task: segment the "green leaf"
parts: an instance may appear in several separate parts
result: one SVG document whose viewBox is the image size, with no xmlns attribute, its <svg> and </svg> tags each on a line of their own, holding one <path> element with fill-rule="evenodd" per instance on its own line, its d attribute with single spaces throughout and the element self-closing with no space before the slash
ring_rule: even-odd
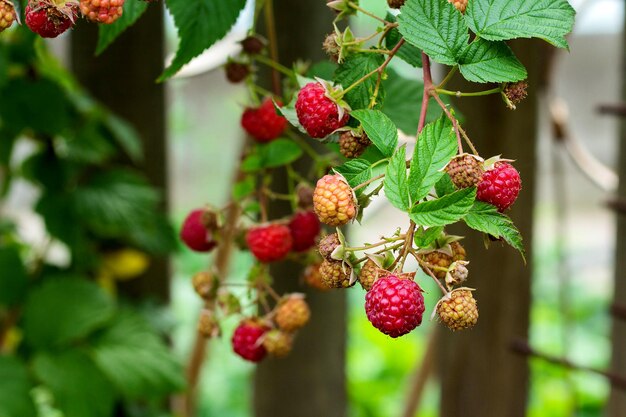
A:
<svg viewBox="0 0 626 417">
<path fill-rule="evenodd" d="M 453 183 L 449 175 L 443 175 L 440 179 L 435 185 L 435 190 L 438 197 L 442 197 L 446 195 L 451 194 L 457 190 Z"/>
<path fill-rule="evenodd" d="M 352 159 L 340 166 L 334 168 L 335 171 L 343 175 L 349 185 L 353 188 L 371 179 L 372 175 L 371 163 L 363 159 Z M 364 188 L 357 190 L 357 194 L 364 191 Z"/>
<path fill-rule="evenodd" d="M 142 317 L 131 311 L 122 311 L 111 325 L 96 336 L 93 345 L 93 358 L 100 369 L 125 397 L 133 398 L 162 396 L 184 388 L 185 383 L 183 368 L 162 340 Z"/>
<path fill-rule="evenodd" d="M 516 82 L 527 78 L 527 72 L 525 68 L 519 61 L 510 48 L 503 42 L 493 42 L 482 39 L 478 39 L 469 45 L 459 60 L 459 68 L 462 75 L 469 81 L 481 83 L 485 83 Z"/>
<path fill-rule="evenodd" d="M 220 0 L 166 0 L 166 4 L 174 19 L 180 41 L 176 54 L 173 61 L 160 77 L 158 81 L 163 81 L 177 73 L 182 67 L 211 46 L 217 41 L 225 36 L 235 23 L 240 13 L 246 4 L 246 0 L 230 0 L 226 1 Z"/>
<path fill-rule="evenodd" d="M 121 17 L 112 24 L 105 24 L 99 25 L 99 32 L 98 43 L 96 49 L 96 55 L 100 55 L 114 40 L 130 26 L 134 24 L 143 14 L 147 9 L 148 3 L 144 1 L 126 1 L 123 6 L 123 13 Z"/>
<path fill-rule="evenodd" d="M 82 279 L 60 278 L 46 281 L 39 287 L 31 291 L 24 307 L 24 327 L 26 340 L 33 346 L 42 348 L 63 345 L 86 336 L 110 319 L 114 311 L 114 304 L 111 298 L 95 284 Z"/>
<path fill-rule="evenodd" d="M 411 199 L 414 204 L 426 197 L 435 184 L 446 174 L 442 170 L 456 153 L 458 148 L 456 137 L 451 123 L 447 117 L 443 116 L 438 120 L 425 126 L 418 138 L 413 158 L 411 164 L 409 178 L 409 187 Z"/>
<path fill-rule="evenodd" d="M 143 161 L 143 151 L 141 141 L 137 132 L 131 124 L 107 111 L 103 121 L 103 122 L 113 135 L 113 137 L 118 144 L 131 159 L 135 163 Z"/>
<path fill-rule="evenodd" d="M 510 245 L 521 253 L 525 259 L 525 251 L 521 235 L 511 219 L 507 216 L 499 212 L 495 206 L 484 202 L 476 201 L 468 214 L 464 218 L 465 223 L 471 228 L 498 238 L 502 238 Z"/>
<path fill-rule="evenodd" d="M 386 96 L 381 110 L 393 121 L 400 130 L 409 135 L 414 135 L 417 131 L 420 111 L 422 103 L 423 89 L 423 84 L 421 80 L 404 78 L 392 69 L 388 69 L 388 78 L 383 82 L 386 90 Z M 426 120 L 429 122 L 433 121 L 440 117 L 442 111 L 439 106 L 432 105 L 428 107 Z M 442 100 L 447 101 L 447 96 L 442 96 Z"/>
<path fill-rule="evenodd" d="M 234 200 L 238 201 L 248 196 L 253 193 L 256 187 L 256 180 L 254 176 L 248 175 L 241 180 L 236 183 L 233 189 L 232 195 Z"/>
<path fill-rule="evenodd" d="M 462 15 L 446 0 L 407 0 L 398 18 L 400 32 L 409 43 L 422 50 L 432 59 L 442 64 L 455 65 L 469 41 L 468 27 Z"/>
<path fill-rule="evenodd" d="M 57 354 L 47 353 L 41 353 L 36 356 L 33 362 L 33 370 L 35 374 L 53 393 L 55 407 L 61 410 L 65 417 L 110 417 L 113 412 L 115 397 L 115 389 L 96 365 L 85 353 L 77 350 L 67 350 Z"/>
<path fill-rule="evenodd" d="M 401 146 L 394 154 L 391 158 L 387 167 L 384 183 L 384 187 L 385 195 L 394 207 L 408 212 L 411 206 L 409 194 L 406 161 L 406 146 Z"/>
<path fill-rule="evenodd" d="M 422 63 L 421 50 L 410 44 L 405 42 L 396 53 L 396 56 L 403 60 L 413 67 L 420 68 L 422 67 Z M 402 37 L 397 28 L 392 28 L 385 38 L 385 46 L 390 50 L 394 48 L 401 39 Z M 388 12 L 385 20 L 389 22 L 396 23 L 396 17 Z"/>
<path fill-rule="evenodd" d="M 27 273 L 16 246 L 8 246 L 0 247 L 0 281 L 0 305 L 12 306 L 21 302 L 26 294 L 28 279 Z"/>
<path fill-rule="evenodd" d="M 417 205 L 410 211 L 410 217 L 416 224 L 424 226 L 445 226 L 456 222 L 465 216 L 471 209 L 476 196 L 476 188 L 472 187 L 457 191 L 453 193 L 435 200 L 428 201 Z"/>
<path fill-rule="evenodd" d="M 351 116 L 359 121 L 369 138 L 377 148 L 381 151 L 384 156 L 389 157 L 393 154 L 397 146 L 398 140 L 398 135 L 397 128 L 388 116 L 378 110 L 356 110 L 351 113 Z"/>
<path fill-rule="evenodd" d="M 345 88 L 349 87 L 355 82 L 376 69 L 384 62 L 384 57 L 379 54 L 367 53 L 358 53 L 347 57 L 345 61 L 339 66 L 335 74 L 335 80 Z M 348 103 L 353 110 L 368 108 L 372 96 L 374 92 L 377 80 L 377 76 L 373 75 L 350 91 L 344 96 L 344 100 Z M 378 96 L 377 102 L 383 102 L 384 92 L 381 86 Z"/>
<path fill-rule="evenodd" d="M 72 161 L 95 165 L 99 165 L 105 162 L 116 154 L 116 149 L 106 136 L 99 124 L 90 121 L 83 126 L 73 135 L 68 135 L 59 139 L 59 143 L 63 145 L 61 149 L 62 155 Z"/>
<path fill-rule="evenodd" d="M 301 133 L 308 134 L 304 128 L 300 123 L 294 106 L 295 101 L 291 101 L 293 102 L 288 106 L 279 107 L 275 105 L 275 107 L 278 111 L 280 113 L 285 117 L 290 124 L 298 129 Z"/>
<path fill-rule="evenodd" d="M 414 242 L 417 247 L 422 248 L 428 247 L 432 243 L 439 237 L 444 230 L 444 226 L 432 227 L 425 230 L 421 225 L 417 230 L 414 236 Z"/>
<path fill-rule="evenodd" d="M 494 41 L 534 37 L 542 39 L 557 47 L 564 48 L 568 47 L 565 37 L 573 29 L 575 12 L 567 0 L 520 0 L 512 1 L 490 0 L 470 0 L 465 16 L 470 29 L 481 38 Z"/>
<path fill-rule="evenodd" d="M 11 356 L 0 356 L 0 416 L 5 417 L 35 417 L 37 413 L 30 395 L 32 384 L 28 375 L 28 371 L 25 365 L 16 358 Z"/>
<path fill-rule="evenodd" d="M 269 143 L 258 146 L 259 155 L 261 159 L 260 163 L 262 168 L 273 168 L 285 165 L 295 161 L 301 157 L 303 152 L 301 148 L 293 141 L 288 139 L 284 139 L 277 139 Z"/>
</svg>

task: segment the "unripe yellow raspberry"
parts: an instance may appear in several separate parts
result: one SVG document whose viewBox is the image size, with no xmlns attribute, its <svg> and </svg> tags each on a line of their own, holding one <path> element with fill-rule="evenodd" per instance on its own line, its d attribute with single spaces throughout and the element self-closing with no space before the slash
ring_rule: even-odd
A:
<svg viewBox="0 0 626 417">
<path fill-rule="evenodd" d="M 1 32 L 10 27 L 16 19 L 16 15 L 15 10 L 13 5 L 10 1 L 4 0 L 0 0 L 0 32 Z"/>
<path fill-rule="evenodd" d="M 267 351 L 271 355 L 277 357 L 284 357 L 288 355 L 291 351 L 293 346 L 293 335 L 279 330 L 272 330 L 263 335 L 263 346 Z"/>
<path fill-rule="evenodd" d="M 357 212 L 357 204 L 354 192 L 350 186 L 341 175 L 326 175 L 318 181 L 313 195 L 314 210 L 321 222 L 330 226 L 342 226 L 353 220 L 356 216 Z"/>
<path fill-rule="evenodd" d="M 301 328 L 309 321 L 311 312 L 307 303 L 304 299 L 304 296 L 299 294 L 291 294 L 288 298 L 281 302 L 279 304 L 276 310 L 275 320 L 280 329 L 287 332 L 292 332 Z"/>
<path fill-rule="evenodd" d="M 454 290 L 442 298 L 437 305 L 436 310 L 442 323 L 454 331 L 470 328 L 476 325 L 479 315 L 476 301 L 474 298 L 471 290 L 467 288 L 460 288 Z"/>
<path fill-rule="evenodd" d="M 464 13 L 467 7 L 468 1 L 470 0 L 448 0 L 448 2 L 453 4 L 455 8 L 461 12 L 462 13 Z"/>
<path fill-rule="evenodd" d="M 324 284 L 330 288 L 346 288 L 350 286 L 351 271 L 350 266 L 344 265 L 342 261 L 332 261 L 324 260 L 320 267 L 320 273 Z"/>
</svg>

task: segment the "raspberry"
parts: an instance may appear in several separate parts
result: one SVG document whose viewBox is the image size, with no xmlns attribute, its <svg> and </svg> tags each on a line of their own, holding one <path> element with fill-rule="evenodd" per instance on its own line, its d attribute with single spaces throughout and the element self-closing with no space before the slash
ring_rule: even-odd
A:
<svg viewBox="0 0 626 417">
<path fill-rule="evenodd" d="M 445 169 L 457 189 L 468 188 L 477 185 L 480 181 L 484 172 L 483 162 L 482 158 L 469 154 L 463 154 L 455 157 L 449 162 Z"/>
<path fill-rule="evenodd" d="M 401 279 L 394 275 L 378 278 L 366 296 L 365 308 L 368 319 L 372 325 L 383 333 L 395 338 L 408 333 L 421 324 L 423 314 L 425 310 L 424 299 L 421 288 L 414 281 L 407 279 Z"/>
<path fill-rule="evenodd" d="M 323 49 L 329 57 L 334 63 L 338 62 L 341 49 L 337 41 L 337 33 L 332 33 L 327 35 L 323 43 Z"/>
<path fill-rule="evenodd" d="M 322 278 L 322 282 L 329 288 L 346 288 L 351 286 L 351 270 L 349 266 L 344 265 L 342 261 L 330 261 L 325 259 L 322 263 L 319 270 Z"/>
<path fill-rule="evenodd" d="M 314 193 L 314 210 L 321 222 L 330 226 L 342 226 L 354 219 L 357 213 L 357 202 L 354 193 L 352 189 L 342 176 L 338 175 L 324 175 L 317 183 Z"/>
<path fill-rule="evenodd" d="M 208 272 L 204 271 L 195 274 L 192 279 L 192 284 L 195 291 L 200 297 L 206 300 L 210 299 L 215 295 L 215 291 L 217 286 L 217 281 L 213 275 Z"/>
<path fill-rule="evenodd" d="M 210 338 L 216 337 L 220 336 L 221 332 L 219 325 L 212 311 L 207 309 L 203 309 L 200 314 L 198 325 L 197 329 L 199 333 L 205 337 Z"/>
<path fill-rule="evenodd" d="M 450 269 L 445 278 L 446 285 L 450 288 L 450 287 L 459 285 L 465 282 L 468 278 L 469 272 L 466 266 L 469 262 L 465 261 L 456 261 L 451 264 Z"/>
<path fill-rule="evenodd" d="M 264 347 L 270 355 L 277 357 L 284 357 L 288 355 L 291 351 L 293 346 L 293 337 L 291 334 L 275 329 L 276 330 L 271 330 L 264 335 L 263 342 Z"/>
<path fill-rule="evenodd" d="M 440 319 L 447 327 L 454 331 L 461 330 L 473 327 L 477 323 L 478 317 L 478 310 L 476 301 L 473 296 L 471 290 L 466 288 L 459 288 L 444 296 L 438 303 L 436 309 Z"/>
<path fill-rule="evenodd" d="M 290 229 L 286 226 L 278 224 L 269 224 L 271 225 L 260 226 L 249 230 L 246 236 L 246 241 L 250 250 L 259 261 L 267 263 L 279 260 L 284 258 L 292 248 L 292 239 Z"/>
<path fill-rule="evenodd" d="M 299 184 L 297 188 L 296 187 L 296 192 L 298 207 L 305 210 L 312 208 L 313 204 L 313 189 L 309 186 L 305 184 Z"/>
<path fill-rule="evenodd" d="M 389 7 L 397 9 L 401 8 L 404 5 L 405 1 L 406 0 L 387 0 Z"/>
<path fill-rule="evenodd" d="M 347 158 L 351 159 L 356 158 L 362 155 L 371 143 L 367 135 L 359 136 L 355 136 L 352 132 L 348 131 L 343 133 L 340 137 L 339 142 L 340 153 Z"/>
<path fill-rule="evenodd" d="M 432 273 L 439 279 L 445 279 L 447 270 L 453 262 L 465 260 L 466 254 L 465 250 L 459 242 L 453 242 L 448 246 L 452 255 L 448 254 L 446 250 L 442 249 L 437 249 L 427 252 L 422 255 L 422 260 L 429 264 Z"/>
<path fill-rule="evenodd" d="M 315 246 L 318 234 L 320 233 L 321 227 L 320 223 L 314 212 L 310 211 L 296 213 L 289 223 L 289 227 L 293 241 L 292 250 L 296 252 L 300 252 L 305 251 Z"/>
<path fill-rule="evenodd" d="M 67 3 L 61 7 L 47 1 L 37 0 L 30 0 L 25 11 L 25 21 L 27 26 L 34 32 L 45 38 L 54 38 L 58 36 L 74 25 L 74 22 L 77 16 L 77 12 L 75 4 L 71 3 Z"/>
<path fill-rule="evenodd" d="M 349 116 L 342 108 L 340 117 L 340 106 L 326 95 L 326 90 L 320 82 L 306 84 L 299 92 L 295 105 L 297 116 L 300 123 L 311 137 L 316 138 L 323 138 L 343 126 L 348 122 Z"/>
<path fill-rule="evenodd" d="M 189 213 L 189 214 L 184 221 L 180 233 L 181 240 L 191 249 L 198 252 L 207 252 L 213 249 L 217 244 L 213 238 L 211 233 L 205 226 L 202 221 L 204 210 L 200 209 L 196 209 Z"/>
<path fill-rule="evenodd" d="M 517 108 L 514 106 L 524 100 L 527 96 L 527 92 L 528 84 L 526 81 L 519 81 L 521 82 L 507 84 L 503 90 L 503 93 L 506 98 L 505 102 L 506 102 L 508 107 L 513 110 Z"/>
<path fill-rule="evenodd" d="M 124 0 L 80 0 L 80 9 L 85 18 L 93 22 L 107 24 L 111 24 L 121 17 L 123 10 Z"/>
<path fill-rule="evenodd" d="M 321 276 L 320 270 L 321 262 L 316 264 L 310 265 L 303 271 L 302 278 L 305 283 L 312 288 L 321 291 L 328 291 L 330 288 L 326 285 L 324 283 Z"/>
<path fill-rule="evenodd" d="M 448 0 L 448 2 L 454 5 L 454 6 L 459 12 L 464 13 L 465 11 L 469 0 Z"/>
<path fill-rule="evenodd" d="M 263 345 L 261 338 L 271 329 L 254 319 L 243 319 L 235 330 L 231 340 L 234 352 L 246 360 L 253 362 L 259 362 L 265 357 L 267 353 L 266 349 Z"/>
<path fill-rule="evenodd" d="M 358 278 L 361 285 L 366 291 L 370 291 L 374 283 L 378 278 L 381 272 L 386 272 L 378 266 L 372 259 L 368 259 L 361 269 L 360 273 Z"/>
<path fill-rule="evenodd" d="M 1 32 L 10 27 L 16 19 L 16 13 L 13 5 L 10 1 L 4 0 L 0 0 L 0 32 Z"/>
<path fill-rule="evenodd" d="M 333 233 L 328 235 L 321 240 L 318 246 L 319 254 L 325 259 L 330 261 L 334 261 L 331 256 L 335 249 L 341 245 L 341 243 L 337 234 L 338 233 Z"/>
<path fill-rule="evenodd" d="M 240 83 L 244 80 L 249 76 L 251 71 L 249 65 L 242 63 L 231 61 L 226 64 L 224 68 L 225 68 L 226 77 L 228 81 L 234 84 Z"/>
<path fill-rule="evenodd" d="M 518 196 L 521 189 L 521 179 L 517 170 L 509 163 L 500 161 L 495 163 L 493 168 L 486 171 L 478 185 L 477 196 L 477 200 L 489 203 L 497 207 L 500 213 L 507 209 L 514 203 Z"/>
<path fill-rule="evenodd" d="M 265 41 L 257 36 L 251 35 L 244 39 L 241 43 L 244 53 L 251 55 L 255 55 L 261 53 L 265 48 Z"/>
<path fill-rule="evenodd" d="M 287 120 L 282 116 L 277 114 L 273 102 L 271 98 L 266 98 L 259 108 L 249 108 L 244 111 L 241 120 L 242 127 L 258 142 L 264 143 L 269 142 L 279 137 L 285 130 L 287 126 Z"/>
<path fill-rule="evenodd" d="M 280 329 L 287 332 L 292 332 L 304 326 L 310 320 L 310 309 L 303 296 L 295 294 L 290 296 L 279 304 L 276 310 L 275 320 Z"/>
</svg>

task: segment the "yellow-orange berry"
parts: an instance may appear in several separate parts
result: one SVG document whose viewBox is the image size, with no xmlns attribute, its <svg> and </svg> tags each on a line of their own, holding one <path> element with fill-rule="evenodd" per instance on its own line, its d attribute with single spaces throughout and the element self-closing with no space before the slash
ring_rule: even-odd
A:
<svg viewBox="0 0 626 417">
<path fill-rule="evenodd" d="M 357 212 L 357 204 L 354 192 L 350 186 L 341 175 L 326 175 L 318 181 L 313 195 L 314 210 L 321 222 L 330 226 L 342 226 L 353 220 L 356 216 Z"/>
</svg>

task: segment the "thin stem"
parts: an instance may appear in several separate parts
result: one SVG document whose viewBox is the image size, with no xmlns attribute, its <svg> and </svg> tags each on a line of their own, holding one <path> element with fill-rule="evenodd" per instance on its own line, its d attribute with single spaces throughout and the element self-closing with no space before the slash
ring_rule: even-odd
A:
<svg viewBox="0 0 626 417">
<path fill-rule="evenodd" d="M 477 150 L 476 148 L 468 136 L 465 130 L 460 126 L 458 127 L 464 139 L 472 151 L 474 155 L 479 155 Z"/>
<path fill-rule="evenodd" d="M 273 299 L 277 302 L 278 302 L 283 298 L 278 295 L 278 294 L 269 284 L 265 283 L 264 286 L 267 291 Z"/>
<path fill-rule="evenodd" d="M 454 91 L 437 88 L 435 90 L 438 94 L 442 94 L 447 95 L 458 97 L 476 97 L 489 95 L 494 94 L 498 94 L 502 91 L 500 87 L 491 89 L 477 92 L 468 92 Z"/>
<path fill-rule="evenodd" d="M 319 162 L 321 159 L 319 155 L 312 146 L 308 144 L 308 142 L 297 134 L 291 131 L 288 131 L 288 136 L 302 148 L 306 152 L 308 156 L 312 158 L 314 161 Z"/>
<path fill-rule="evenodd" d="M 377 176 L 376 176 L 365 182 L 360 184 L 353 188 L 354 191 L 356 191 L 367 186 L 372 183 L 385 177 L 385 174 L 381 174 Z"/>
<path fill-rule="evenodd" d="M 421 108 L 418 127 L 417 136 L 418 138 L 425 125 L 426 118 L 429 101 L 429 91 L 432 87 L 432 78 L 430 64 L 430 60 L 428 56 L 422 51 L 423 78 L 424 85 L 424 89 Z"/>
<path fill-rule="evenodd" d="M 428 264 L 421 260 L 419 256 L 415 251 L 416 250 L 411 250 L 411 253 L 416 260 L 425 271 L 436 283 L 441 290 L 445 296 L 448 292 L 445 288 L 433 273 L 429 267 Z"/>
<path fill-rule="evenodd" d="M 351 47 L 351 51 L 363 53 L 369 53 L 386 54 L 386 55 L 390 54 L 390 50 L 382 49 L 370 49 L 356 48 L 352 49 Z"/>
<path fill-rule="evenodd" d="M 399 235 L 398 237 L 392 238 L 386 238 L 383 240 L 374 244 L 365 245 L 360 247 L 346 247 L 345 250 L 350 252 L 359 251 L 363 251 L 367 250 L 387 244 L 396 241 L 405 239 L 406 235 L 402 234 L 404 235 Z"/>
<path fill-rule="evenodd" d="M 437 87 L 437 89 L 443 88 L 452 78 L 454 75 L 458 70 L 458 66 L 454 66 L 448 73 Z"/>
<path fill-rule="evenodd" d="M 280 78 L 278 72 L 282 73 L 289 77 L 293 77 L 294 73 L 293 71 L 274 60 L 262 55 L 255 55 L 254 59 L 259 62 L 264 64 L 271 68 L 273 73 L 278 77 L 279 87 L 280 85 Z M 280 95 L 279 93 L 275 93 L 276 95 Z"/>
<path fill-rule="evenodd" d="M 390 23 L 383 19 L 366 10 L 362 8 L 357 4 L 353 2 L 348 2 L 348 5 L 352 8 L 359 11 L 364 14 L 370 17 L 379 21 L 380 22 L 385 24 Z"/>
<path fill-rule="evenodd" d="M 411 224 L 405 240 L 405 246 L 403 250 L 403 252 L 402 259 L 400 263 L 400 271 L 402 271 L 409 251 L 413 247 L 413 243 L 414 235 L 416 230 L 416 226 L 415 222 L 411 221 Z"/>
<path fill-rule="evenodd" d="M 279 64 L 279 59 L 276 28 L 273 4 L 273 0 L 265 0 L 265 20 L 268 39 L 270 56 L 275 66 L 272 66 L 272 79 L 273 91 L 277 96 L 281 96 L 281 82 L 279 72 L 283 70 L 279 69 L 283 66 Z"/>
<path fill-rule="evenodd" d="M 459 154 L 463 153 L 463 149 L 461 135 L 460 133 L 458 120 L 452 115 L 445 104 L 438 95 L 434 89 L 430 89 L 430 94 L 440 106 L 446 115 L 453 123 L 458 143 L 458 152 Z"/>
<path fill-rule="evenodd" d="M 398 249 L 404 246 L 404 242 L 402 242 L 397 244 L 390 247 L 385 247 L 373 253 L 375 254 L 379 254 L 384 252 L 391 251 Z M 353 262 L 353 265 L 356 265 L 370 258 L 366 257 L 368 256 L 363 256 L 365 257 L 360 258 Z"/>
</svg>

